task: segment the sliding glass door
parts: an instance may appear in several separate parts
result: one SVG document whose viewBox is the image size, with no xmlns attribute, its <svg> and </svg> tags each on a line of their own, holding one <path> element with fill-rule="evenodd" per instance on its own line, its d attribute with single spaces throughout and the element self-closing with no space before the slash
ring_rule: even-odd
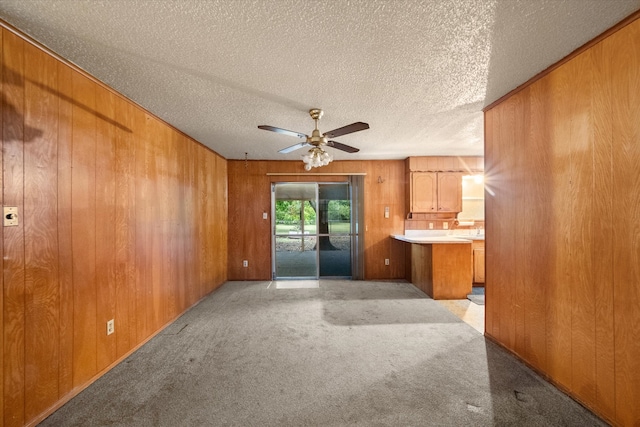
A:
<svg viewBox="0 0 640 427">
<path fill-rule="evenodd" d="M 352 209 L 349 183 L 276 183 L 272 187 L 273 249 L 273 279 L 316 279 L 320 277 L 352 277 Z"/>
</svg>

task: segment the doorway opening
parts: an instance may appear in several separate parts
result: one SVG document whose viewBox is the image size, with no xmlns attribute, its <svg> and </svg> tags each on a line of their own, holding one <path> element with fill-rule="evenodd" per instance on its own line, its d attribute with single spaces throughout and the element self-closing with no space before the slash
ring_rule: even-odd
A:
<svg viewBox="0 0 640 427">
<path fill-rule="evenodd" d="M 359 246 L 363 243 L 358 234 L 358 202 L 354 195 L 352 182 L 298 183 L 272 183 L 272 217 L 273 221 L 272 250 L 272 276 L 273 280 L 292 279 L 346 278 L 355 278 L 359 276 Z"/>
</svg>

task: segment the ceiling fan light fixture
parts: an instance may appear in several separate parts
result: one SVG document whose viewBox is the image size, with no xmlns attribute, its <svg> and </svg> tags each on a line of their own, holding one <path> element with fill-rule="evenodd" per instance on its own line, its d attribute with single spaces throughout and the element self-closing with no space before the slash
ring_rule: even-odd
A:
<svg viewBox="0 0 640 427">
<path fill-rule="evenodd" d="M 308 171 L 315 167 L 319 167 L 328 165 L 333 159 L 333 156 L 329 153 L 325 151 L 320 147 L 314 147 L 301 157 L 305 165 L 304 168 Z"/>
</svg>

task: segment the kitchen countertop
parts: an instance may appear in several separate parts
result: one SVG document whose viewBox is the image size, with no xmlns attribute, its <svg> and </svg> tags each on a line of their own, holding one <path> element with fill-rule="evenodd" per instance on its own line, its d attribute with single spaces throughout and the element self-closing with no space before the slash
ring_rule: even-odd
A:
<svg viewBox="0 0 640 427">
<path fill-rule="evenodd" d="M 414 230 L 409 230 L 411 231 L 404 235 L 391 235 L 392 238 L 409 243 L 424 244 L 461 244 L 470 243 L 475 240 L 484 240 L 484 234 L 476 235 L 471 234 L 467 235 L 454 235 L 438 233 L 429 233 L 428 230 L 421 232 Z"/>
<path fill-rule="evenodd" d="M 485 235 L 483 234 L 479 234 L 481 235 L 456 235 L 450 236 L 456 238 L 469 240 L 480 241 L 484 241 L 485 239 Z"/>
</svg>

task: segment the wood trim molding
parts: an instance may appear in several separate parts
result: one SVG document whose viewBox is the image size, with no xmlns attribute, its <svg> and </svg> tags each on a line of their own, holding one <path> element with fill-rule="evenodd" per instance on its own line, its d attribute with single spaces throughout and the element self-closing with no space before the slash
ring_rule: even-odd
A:
<svg viewBox="0 0 640 427">
<path fill-rule="evenodd" d="M 621 29 L 638 19 L 640 19 L 640 9 L 639 9 L 616 24 L 612 27 L 576 49 L 560 60 L 537 74 L 525 82 L 483 108 L 482 112 L 486 112 L 510 97 L 521 91 L 535 82 L 541 79 L 559 67 L 577 56 Z"/>
</svg>

